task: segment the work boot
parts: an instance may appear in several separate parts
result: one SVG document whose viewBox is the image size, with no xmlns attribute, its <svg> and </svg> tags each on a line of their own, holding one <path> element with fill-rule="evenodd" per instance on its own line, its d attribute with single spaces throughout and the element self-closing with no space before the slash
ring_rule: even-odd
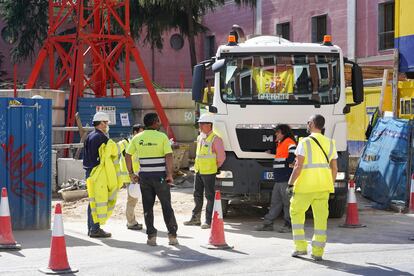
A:
<svg viewBox="0 0 414 276">
<path fill-rule="evenodd" d="M 190 220 L 189 221 L 185 221 L 183 224 L 187 226 L 200 226 L 201 224 L 200 216 L 192 216 Z"/>
<path fill-rule="evenodd" d="M 273 224 L 264 224 L 256 226 L 255 226 L 254 230 L 257 231 L 271 231 L 275 230 L 273 228 Z"/>
<path fill-rule="evenodd" d="M 156 236 L 151 236 L 153 237 L 148 237 L 147 241 L 147 245 L 152 246 L 157 246 L 156 240 Z"/>
<path fill-rule="evenodd" d="M 143 226 L 143 225 L 139 223 L 135 223 L 137 224 L 129 225 L 127 223 L 127 228 L 131 230 L 142 230 Z"/>
<path fill-rule="evenodd" d="M 201 226 L 201 229 L 208 229 L 212 226 L 211 225 L 207 223 L 203 223 Z"/>
<path fill-rule="evenodd" d="M 172 246 L 177 245 L 179 244 L 176 236 L 177 235 L 169 234 L 168 233 L 169 245 L 174 245 Z"/>
<path fill-rule="evenodd" d="M 98 230 L 94 231 L 90 231 L 89 233 L 89 237 L 94 238 L 107 238 L 111 237 L 111 233 L 105 232 L 103 229 L 99 228 Z"/>
<path fill-rule="evenodd" d="M 288 233 L 292 232 L 292 228 L 290 223 L 286 222 L 281 228 L 279 228 L 278 232 L 281 233 Z"/>
<path fill-rule="evenodd" d="M 318 262 L 319 261 L 323 261 L 323 260 L 322 256 L 316 256 L 312 254 L 311 257 L 314 261 Z"/>
<path fill-rule="evenodd" d="M 294 257 L 299 257 L 305 255 L 307 255 L 307 251 L 300 251 L 296 250 L 292 252 L 291 256 Z"/>
</svg>

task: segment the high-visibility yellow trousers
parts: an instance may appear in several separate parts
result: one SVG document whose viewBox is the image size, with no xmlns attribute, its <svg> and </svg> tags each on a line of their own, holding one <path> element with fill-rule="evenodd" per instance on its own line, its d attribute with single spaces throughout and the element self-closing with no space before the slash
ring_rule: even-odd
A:
<svg viewBox="0 0 414 276">
<path fill-rule="evenodd" d="M 297 251 L 307 251 L 307 242 L 305 238 L 304 224 L 305 222 L 305 214 L 309 207 L 312 207 L 314 222 L 314 234 L 312 240 L 312 255 L 322 257 L 327 239 L 327 221 L 329 213 L 328 201 L 329 199 L 329 192 L 317 192 L 315 193 L 294 193 L 291 199 L 290 212 L 292 227 L 293 240 Z"/>
</svg>

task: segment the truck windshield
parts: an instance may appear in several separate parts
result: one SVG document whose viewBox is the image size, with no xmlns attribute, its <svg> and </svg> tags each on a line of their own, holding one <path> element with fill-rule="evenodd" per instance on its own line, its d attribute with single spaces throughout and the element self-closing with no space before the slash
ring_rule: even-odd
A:
<svg viewBox="0 0 414 276">
<path fill-rule="evenodd" d="M 340 94 L 340 69 L 339 54 L 321 53 L 301 54 L 293 53 L 279 53 L 275 54 L 250 55 L 234 54 L 225 55 L 226 61 L 226 65 L 220 73 L 220 91 L 222 99 L 225 103 L 234 104 L 300 104 L 304 105 L 309 104 L 333 104 L 338 101 Z"/>
</svg>

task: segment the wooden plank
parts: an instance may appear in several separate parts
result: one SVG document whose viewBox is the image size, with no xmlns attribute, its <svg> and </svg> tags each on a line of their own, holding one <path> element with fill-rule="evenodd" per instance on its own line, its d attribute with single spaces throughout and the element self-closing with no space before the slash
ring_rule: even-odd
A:
<svg viewBox="0 0 414 276">
<path fill-rule="evenodd" d="M 393 110 L 393 114 L 394 118 L 398 118 L 398 72 L 399 62 L 398 49 L 394 49 L 394 62 L 392 86 L 392 98 Z"/>
<path fill-rule="evenodd" d="M 385 91 L 388 81 L 388 69 L 384 69 L 382 83 L 381 92 L 379 102 L 379 116 L 382 116 L 383 112 L 383 104 Z"/>
</svg>

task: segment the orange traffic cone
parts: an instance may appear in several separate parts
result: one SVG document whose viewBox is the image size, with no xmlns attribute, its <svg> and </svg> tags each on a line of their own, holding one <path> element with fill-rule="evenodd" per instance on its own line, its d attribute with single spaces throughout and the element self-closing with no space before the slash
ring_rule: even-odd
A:
<svg viewBox="0 0 414 276">
<path fill-rule="evenodd" d="M 209 244 L 205 247 L 209 249 L 230 249 L 234 247 L 228 245 L 225 241 L 224 228 L 223 216 L 221 202 L 221 195 L 219 190 L 217 190 L 215 196 L 215 200 L 214 204 L 212 221 L 211 226 L 211 231 L 209 239 Z"/>
<path fill-rule="evenodd" d="M 21 250 L 21 245 L 16 242 L 13 235 L 12 230 L 10 212 L 8 199 L 7 192 L 6 188 L 2 188 L 1 196 L 0 209 L 0 250 Z"/>
<path fill-rule="evenodd" d="M 409 211 L 412 213 L 414 213 L 414 174 L 412 174 L 411 183 L 410 194 Z"/>
<path fill-rule="evenodd" d="M 69 265 L 67 257 L 63 226 L 61 205 L 58 203 L 55 207 L 55 212 L 51 243 L 51 250 L 49 262 L 49 266 L 46 268 L 39 269 L 39 271 L 48 274 L 59 274 L 74 273 L 79 271 L 77 269 L 72 269 Z"/>
<path fill-rule="evenodd" d="M 357 228 L 366 227 L 366 225 L 363 225 L 359 223 L 359 219 L 357 202 L 355 192 L 355 184 L 354 180 L 349 180 L 348 187 L 347 208 L 347 215 L 345 224 L 341 225 L 340 226 L 340 227 L 351 228 Z"/>
</svg>

